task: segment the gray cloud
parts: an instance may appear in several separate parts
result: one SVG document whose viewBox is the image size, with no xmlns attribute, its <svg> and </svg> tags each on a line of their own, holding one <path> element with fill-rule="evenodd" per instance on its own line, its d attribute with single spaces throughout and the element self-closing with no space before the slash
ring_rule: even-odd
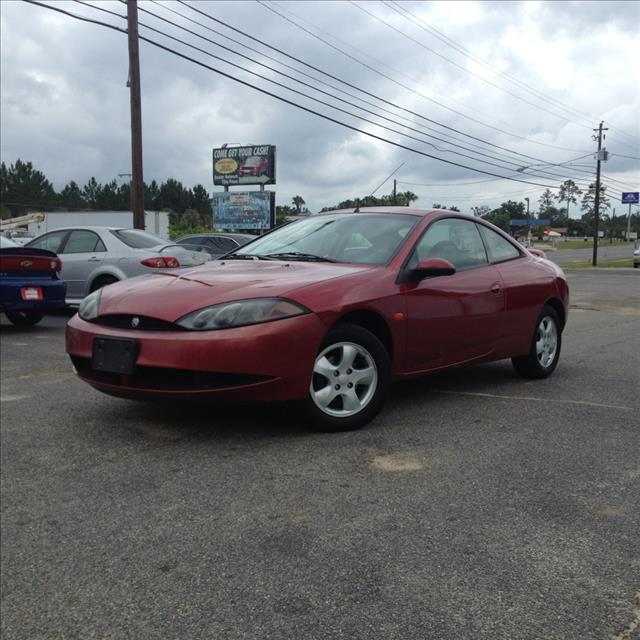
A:
<svg viewBox="0 0 640 640">
<path fill-rule="evenodd" d="M 280 2 L 269 5 L 279 11 L 290 10 L 304 19 L 307 28 L 404 85 L 473 118 L 510 133 L 502 133 L 453 113 L 375 73 L 298 29 L 255 2 L 198 2 L 197 7 L 368 91 L 422 115 L 492 143 L 550 163 L 561 162 L 594 149 L 590 130 L 602 117 L 611 128 L 607 144 L 613 156 L 604 173 L 637 189 L 639 163 L 620 155 L 640 156 L 638 145 L 621 132 L 639 133 L 638 65 L 638 2 L 400 3 L 404 7 L 472 51 L 550 97 L 540 100 L 471 61 L 377 1 L 360 4 L 425 46 L 535 104 L 566 116 L 558 117 L 507 94 L 447 62 L 349 4 L 341 2 Z M 175 177 L 190 186 L 201 182 L 211 191 L 211 148 L 226 142 L 276 143 L 278 150 L 278 202 L 287 203 L 293 195 L 301 194 L 313 210 L 371 191 L 401 162 L 407 162 L 397 176 L 403 183 L 439 183 L 437 187 L 405 186 L 419 194 L 421 206 L 444 200 L 465 209 L 474 204 L 498 204 L 504 197 L 531 194 L 532 186 L 505 181 L 447 187 L 447 182 L 473 182 L 491 178 L 388 145 L 320 119 L 141 42 L 145 180 Z M 129 99 L 125 85 L 128 69 L 126 36 L 19 2 L 0 3 L 2 21 L 1 156 L 7 163 L 19 158 L 31 160 L 60 188 L 73 178 L 82 184 L 93 175 L 104 182 L 130 170 Z M 175 43 L 161 40 L 200 61 L 342 121 L 442 158 L 507 175 L 534 161 L 511 156 L 510 171 L 485 164 L 505 160 L 472 160 L 396 134 L 320 105 Z M 258 66 L 263 58 L 196 25 L 181 20 L 146 1 L 139 6 L 172 19 L 253 59 L 248 62 L 141 13 L 139 19 L 268 77 L 327 100 Z M 471 156 L 477 143 L 488 154 L 504 153 L 385 104 L 399 124 L 384 124 L 422 139 L 422 135 L 403 128 L 434 127 L 449 142 L 429 141 L 441 149 L 452 149 L 450 141 L 469 147 Z M 175 4 L 165 5 L 297 68 L 292 61 Z M 124 22 L 71 2 L 55 5 L 124 26 Z M 594 121 L 560 110 L 552 98 L 593 117 Z M 100 3 L 101 7 L 123 13 L 120 2 Z M 561 181 L 550 177 L 530 180 L 554 185 Z M 577 167 L 564 177 L 579 176 Z M 570 150 L 536 145 L 534 141 Z M 389 193 L 391 181 L 379 191 Z M 528 136 L 528 142 L 509 134 Z"/>
</svg>

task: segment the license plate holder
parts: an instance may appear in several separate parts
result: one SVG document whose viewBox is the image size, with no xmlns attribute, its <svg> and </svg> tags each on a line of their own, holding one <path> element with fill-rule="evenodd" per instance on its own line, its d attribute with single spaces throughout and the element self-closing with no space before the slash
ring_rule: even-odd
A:
<svg viewBox="0 0 640 640">
<path fill-rule="evenodd" d="M 93 339 L 92 362 L 92 368 L 98 371 L 128 375 L 132 373 L 135 367 L 138 354 L 139 346 L 138 341 L 131 339 L 124 339 L 105 337 L 98 337 Z"/>
<path fill-rule="evenodd" d="M 41 287 L 21 287 L 21 296 L 23 301 L 38 301 L 43 300 L 43 293 Z"/>
</svg>

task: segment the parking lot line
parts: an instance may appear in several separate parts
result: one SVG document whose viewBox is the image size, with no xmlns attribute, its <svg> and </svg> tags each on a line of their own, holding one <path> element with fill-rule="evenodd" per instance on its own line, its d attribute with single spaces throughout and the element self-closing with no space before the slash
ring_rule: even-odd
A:
<svg viewBox="0 0 640 640">
<path fill-rule="evenodd" d="M 498 395 L 485 393 L 458 391 L 439 389 L 430 390 L 435 393 L 470 396 L 499 399 L 503 399 L 523 401 L 534 401 L 548 403 L 561 404 L 580 405 L 628 411 L 632 411 L 632 408 L 621 405 L 613 405 L 586 401 L 558 399 L 523 396 Z"/>
</svg>

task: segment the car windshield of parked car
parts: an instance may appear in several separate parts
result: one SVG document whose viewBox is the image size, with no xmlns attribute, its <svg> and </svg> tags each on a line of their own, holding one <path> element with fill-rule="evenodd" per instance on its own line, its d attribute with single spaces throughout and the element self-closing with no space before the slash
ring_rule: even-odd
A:
<svg viewBox="0 0 640 640">
<path fill-rule="evenodd" d="M 228 257 L 241 256 L 254 256 L 265 258 L 295 260 L 321 260 L 339 262 L 383 265 L 387 263 L 399 248 L 406 236 L 419 220 L 418 216 L 403 214 L 343 214 L 339 215 L 322 215 L 295 222 L 278 229 L 246 246 L 240 248 Z"/>
<path fill-rule="evenodd" d="M 131 229 L 122 229 L 120 230 L 112 230 L 111 233 L 128 246 L 132 248 L 140 249 L 156 247 L 160 245 L 166 244 L 166 241 L 160 238 L 141 230 Z"/>
</svg>

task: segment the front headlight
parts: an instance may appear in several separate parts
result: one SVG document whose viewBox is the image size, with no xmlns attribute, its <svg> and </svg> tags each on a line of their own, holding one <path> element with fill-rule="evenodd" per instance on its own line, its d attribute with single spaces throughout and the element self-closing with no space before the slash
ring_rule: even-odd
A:
<svg viewBox="0 0 640 640">
<path fill-rule="evenodd" d="M 221 329 L 244 326 L 272 321 L 302 315 L 310 312 L 307 308 L 292 301 L 280 298 L 259 298 L 255 299 L 240 300 L 207 307 L 190 313 L 177 320 L 176 324 L 186 329 L 200 331 Z"/>
<path fill-rule="evenodd" d="M 79 317 L 87 321 L 97 318 L 102 290 L 103 289 L 98 289 L 84 298 L 80 304 L 78 312 Z"/>
</svg>

